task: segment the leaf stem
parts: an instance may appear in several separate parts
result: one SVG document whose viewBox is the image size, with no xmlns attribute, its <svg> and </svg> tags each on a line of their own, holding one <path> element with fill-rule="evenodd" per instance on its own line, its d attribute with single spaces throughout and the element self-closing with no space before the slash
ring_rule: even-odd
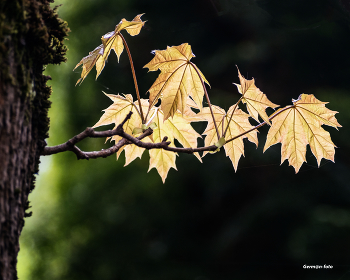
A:
<svg viewBox="0 0 350 280">
<path fill-rule="evenodd" d="M 148 116 L 150 111 L 155 104 L 157 103 L 160 96 L 164 89 L 167 84 L 168 81 L 165 81 L 161 88 L 157 94 L 149 105 L 148 111 L 147 111 L 145 120 L 147 121 Z M 175 69 L 168 78 L 167 80 L 169 80 L 179 68 L 183 66 L 184 65 L 181 65 Z M 161 74 L 162 73 L 158 74 L 161 75 Z"/>
<path fill-rule="evenodd" d="M 222 119 L 222 137 L 224 137 L 224 122 L 226 115 L 227 114 L 225 114 Z"/>
<path fill-rule="evenodd" d="M 225 144 L 226 144 L 242 136 L 251 132 L 252 131 L 261 127 L 267 123 L 268 122 L 264 121 L 251 129 L 244 132 L 226 141 Z M 274 117 L 275 117 L 281 113 L 293 107 L 294 107 L 294 105 L 290 105 L 276 112 L 275 112 L 268 118 L 270 122 Z"/>
<path fill-rule="evenodd" d="M 241 101 L 243 99 L 244 95 L 241 96 L 241 97 L 235 105 L 235 107 L 234 107 L 231 115 L 229 120 L 227 124 L 227 126 L 225 130 L 225 133 L 224 131 L 222 136 L 225 137 L 226 134 L 229 127 L 229 125 L 232 119 L 233 115 L 235 111 L 238 106 L 238 105 Z"/>
<path fill-rule="evenodd" d="M 217 126 L 211 104 L 208 93 L 207 92 L 205 84 L 203 79 L 195 64 L 193 64 L 190 60 L 189 62 L 193 67 L 197 73 L 197 74 L 200 79 L 201 80 L 205 95 L 210 109 L 211 114 L 216 131 L 218 139 L 219 142 L 220 136 L 219 131 Z M 197 105 L 199 105 L 198 103 Z"/>
<path fill-rule="evenodd" d="M 136 138 L 124 132 L 123 125 L 130 119 L 132 112 L 130 112 L 116 129 L 103 131 L 96 131 L 92 128 L 86 128 L 86 130 L 70 139 L 65 143 L 55 146 L 49 147 L 45 147 L 41 154 L 43 156 L 55 154 L 66 151 L 71 151 L 75 153 L 78 159 L 88 159 L 93 158 L 106 157 L 115 153 L 124 145 L 135 144 L 136 146 L 148 149 L 163 149 L 169 151 L 180 153 L 187 153 L 191 154 L 196 152 L 211 151 L 217 150 L 217 146 L 213 145 L 204 147 L 194 148 L 188 148 L 170 147 L 170 141 L 167 141 L 169 137 L 164 137 L 163 141 L 158 143 L 145 142 L 139 141 L 142 139 L 152 134 L 153 130 L 150 128 L 146 129 L 143 134 Z M 80 150 L 76 145 L 79 142 L 88 137 L 93 138 L 110 137 L 115 135 L 119 135 L 123 138 L 116 144 L 110 148 L 101 151 L 85 152 Z M 266 124 L 265 121 L 258 125 L 226 141 L 226 144 Z M 272 114 L 269 118 L 269 121 L 281 113 L 295 106 L 296 105 L 290 105 Z"/>
<path fill-rule="evenodd" d="M 140 115 L 142 122 L 143 125 L 145 121 L 144 120 L 143 112 L 142 108 L 140 95 L 139 93 L 139 89 L 138 87 L 136 75 L 132 58 L 131 53 L 128 46 L 126 41 L 125 39 L 119 31 L 119 34 L 122 40 L 127 52 L 129 59 L 132 72 L 135 88 L 137 97 L 140 110 Z"/>
</svg>

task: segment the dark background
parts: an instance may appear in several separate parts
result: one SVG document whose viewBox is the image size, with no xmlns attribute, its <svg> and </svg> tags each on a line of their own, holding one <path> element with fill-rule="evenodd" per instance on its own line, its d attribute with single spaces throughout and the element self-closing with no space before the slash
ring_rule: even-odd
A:
<svg viewBox="0 0 350 280">
<path fill-rule="evenodd" d="M 211 85 L 209 92 L 212 103 L 227 109 L 241 97 L 232 82 L 238 83 L 236 64 L 246 78 L 255 78 L 256 84 L 273 102 L 282 106 L 288 105 L 302 93 L 313 94 L 320 100 L 329 102 L 328 108 L 340 112 L 336 116 L 342 127 L 338 130 L 326 126 L 336 147 L 335 163 L 322 159 L 320 169 L 311 151 L 307 151 L 307 162 L 297 175 L 285 161 L 280 167 L 280 144 L 273 146 L 263 154 L 267 128 L 262 128 L 259 134 L 259 148 L 246 141 L 245 158 L 241 159 L 236 173 L 224 152 L 205 156 L 202 165 L 194 156 L 181 154 L 177 159 L 177 171 L 171 169 L 164 185 L 155 169 L 148 172 L 149 157 L 147 153 L 124 168 L 124 154 L 116 162 L 114 156 L 104 159 L 77 161 L 75 155 L 70 152 L 43 158 L 37 186 L 30 198 L 34 216 L 27 219 L 22 237 L 19 264 L 20 279 L 77 279 L 166 280 L 294 279 L 343 280 L 350 279 L 350 146 L 349 142 L 350 90 L 350 3 L 346 0 L 260 0 L 189 0 L 185 1 L 135 0 L 57 1 L 63 4 L 58 13 L 70 26 L 68 61 L 64 66 L 48 67 L 47 73 L 51 75 L 53 88 L 49 145 L 59 144 L 96 123 L 111 101 L 100 92 L 135 94 L 127 54 L 123 53 L 118 65 L 115 53 L 111 54 L 104 70 L 95 83 L 95 68 L 78 88 L 74 86 L 80 75 L 80 70 L 71 71 L 80 60 L 101 43 L 100 37 L 113 29 L 122 18 L 132 20 L 137 14 L 145 13 L 142 19 L 147 21 L 140 34 L 134 37 L 124 34 L 132 53 L 142 96 L 147 98 L 146 92 L 158 75 L 141 68 L 153 58 L 151 51 L 188 42 L 196 56 L 192 60 L 202 71 Z M 98 150 L 110 146 L 101 139 L 87 139 L 78 146 L 84 150 Z M 332 269 L 303 269 L 304 265 L 333 265 Z M 206 123 L 195 125 L 200 133 L 204 131 Z"/>
</svg>

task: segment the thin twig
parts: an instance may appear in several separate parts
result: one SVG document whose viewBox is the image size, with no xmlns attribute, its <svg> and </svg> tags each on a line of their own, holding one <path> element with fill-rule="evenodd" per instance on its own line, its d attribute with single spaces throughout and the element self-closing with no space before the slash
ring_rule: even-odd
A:
<svg viewBox="0 0 350 280">
<path fill-rule="evenodd" d="M 55 146 L 49 147 L 45 147 L 41 155 L 48 155 L 55 154 L 66 151 L 72 151 L 77 154 L 78 159 L 82 158 L 89 159 L 84 156 L 84 152 L 74 145 L 88 137 L 93 138 L 102 138 L 115 136 L 120 134 L 123 130 L 123 125 L 131 118 L 132 112 L 129 112 L 121 124 L 118 125 L 116 129 L 103 131 L 95 131 L 93 128 L 89 127 L 79 134 L 75 136 L 66 142 L 62 144 Z"/>
<path fill-rule="evenodd" d="M 143 134 L 136 138 L 124 132 L 123 126 L 130 118 L 133 112 L 129 112 L 128 114 L 121 124 L 118 125 L 116 129 L 103 131 L 96 131 L 92 128 L 87 128 L 82 132 L 64 143 L 56 146 L 45 147 L 42 153 L 45 156 L 59 153 L 67 151 L 71 151 L 75 153 L 78 159 L 93 159 L 102 157 L 104 158 L 115 153 L 125 145 L 134 144 L 138 146 L 149 150 L 152 149 L 162 149 L 174 152 L 191 154 L 196 152 L 207 151 L 213 151 L 217 149 L 215 145 L 212 146 L 196 148 L 187 148 L 169 147 L 171 142 L 166 140 L 169 138 L 165 137 L 160 143 L 143 142 L 140 140 L 152 134 L 153 130 L 150 128 L 146 129 Z M 92 138 L 102 138 L 115 136 L 116 134 L 124 138 L 110 148 L 97 151 L 88 152 L 82 151 L 76 146 L 77 143 L 89 137 Z"/>
<path fill-rule="evenodd" d="M 220 136 L 219 132 L 215 119 L 211 104 L 208 93 L 207 92 L 205 84 L 203 79 L 196 66 L 190 60 L 189 62 L 195 70 L 200 79 L 201 80 L 205 95 L 209 106 L 213 121 L 216 131 L 218 139 L 218 141 L 220 140 Z M 198 103 L 197 105 L 199 105 Z"/>
<path fill-rule="evenodd" d="M 235 105 L 235 107 L 234 107 L 231 115 L 229 120 L 227 124 L 227 126 L 225 130 L 225 131 L 222 136 L 225 137 L 226 134 L 229 127 L 229 125 L 232 119 L 233 115 L 235 111 L 238 106 L 238 105 L 244 97 L 244 95 L 242 95 L 242 96 Z"/>
<path fill-rule="evenodd" d="M 164 137 L 163 141 L 158 143 L 144 142 L 140 141 L 145 137 L 150 136 L 154 131 L 150 128 L 146 129 L 143 134 L 136 138 L 124 132 L 123 126 L 130 118 L 133 112 L 129 112 L 121 124 L 118 125 L 116 129 L 103 131 L 96 131 L 92 128 L 87 128 L 82 132 L 64 143 L 56 146 L 49 147 L 45 147 L 41 155 L 51 155 L 66 151 L 71 151 L 75 153 L 78 159 L 85 159 L 105 157 L 112 155 L 125 145 L 132 144 L 149 150 L 152 149 L 163 149 L 169 151 L 180 153 L 185 153 L 192 154 L 196 152 L 213 151 L 217 150 L 217 146 L 213 145 L 205 147 L 193 148 L 188 148 L 170 147 L 170 141 L 167 141 L 168 137 Z M 123 138 L 112 147 L 98 151 L 86 152 L 80 150 L 75 144 L 88 137 L 95 138 L 102 138 L 115 136 L 117 134 Z M 258 125 L 226 141 L 226 144 L 252 131 L 261 127 L 267 123 L 264 121 Z M 290 105 L 272 114 L 269 118 L 270 122 L 275 117 L 286 110 L 294 106 L 295 105 Z"/>
<path fill-rule="evenodd" d="M 268 122 L 264 121 L 251 129 L 244 132 L 226 141 L 225 144 L 226 144 L 242 136 L 251 132 L 252 131 L 261 127 L 267 123 Z M 286 110 L 292 108 L 290 107 L 294 107 L 294 105 L 291 105 L 284 108 L 279 111 L 275 112 L 268 118 L 269 120 L 270 121 L 278 115 Z"/>
<path fill-rule="evenodd" d="M 122 40 L 127 52 L 129 59 L 131 67 L 133 77 L 134 81 L 135 88 L 138 101 L 140 109 L 140 114 L 142 122 L 143 125 L 145 122 L 144 118 L 143 113 L 141 102 L 140 94 L 139 93 L 139 89 L 138 87 L 136 75 L 132 58 L 131 53 L 128 47 L 127 43 L 125 39 L 119 31 L 119 34 Z"/>
</svg>

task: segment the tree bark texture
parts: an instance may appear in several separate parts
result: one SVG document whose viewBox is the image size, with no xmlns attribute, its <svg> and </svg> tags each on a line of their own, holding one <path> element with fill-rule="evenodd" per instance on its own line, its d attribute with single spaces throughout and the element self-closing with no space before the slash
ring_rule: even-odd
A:
<svg viewBox="0 0 350 280">
<path fill-rule="evenodd" d="M 35 175 L 38 171 L 38 167 L 40 154 L 45 146 L 45 140 L 48 136 L 49 121 L 47 114 L 50 103 L 49 98 L 51 90 L 46 84 L 49 77 L 43 75 L 44 66 L 51 63 L 56 64 L 63 62 L 66 49 L 62 42 L 67 35 L 68 29 L 66 23 L 59 19 L 55 11 L 47 0 L 0 0 L 0 7 L 0 280 L 12 280 L 17 279 L 16 265 L 19 248 L 19 237 L 24 224 L 24 217 L 31 215 L 25 211 L 29 208 L 28 196 L 34 185 Z"/>
</svg>

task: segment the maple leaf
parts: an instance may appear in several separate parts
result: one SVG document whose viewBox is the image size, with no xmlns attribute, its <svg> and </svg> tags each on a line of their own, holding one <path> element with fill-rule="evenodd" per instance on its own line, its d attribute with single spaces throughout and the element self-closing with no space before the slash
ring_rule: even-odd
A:
<svg viewBox="0 0 350 280">
<path fill-rule="evenodd" d="M 124 47 L 123 41 L 120 31 L 125 30 L 132 36 L 138 35 L 145 22 L 140 19 L 143 14 L 138 14 L 132 21 L 128 21 L 123 18 L 117 26 L 116 24 L 115 31 L 109 32 L 102 36 L 102 44 L 96 48 L 85 57 L 77 64 L 73 70 L 75 70 L 78 66 L 83 65 L 83 69 L 81 74 L 81 78 L 78 80 L 76 84 L 81 83 L 96 64 L 97 75 L 96 73 L 96 80 L 98 76 L 99 76 L 103 69 L 106 61 L 112 49 L 114 50 L 117 56 L 119 62 L 120 55 L 123 51 Z"/>
<path fill-rule="evenodd" d="M 215 121 L 218 128 L 221 127 L 223 131 L 225 126 L 229 123 L 225 137 L 226 141 L 253 128 L 248 119 L 249 115 L 241 110 L 236 108 L 236 104 L 230 107 L 227 113 L 221 108 L 212 104 L 212 108 L 214 115 Z M 225 152 L 232 162 L 235 170 L 237 170 L 238 162 L 242 155 L 244 156 L 244 147 L 243 138 L 248 138 L 249 141 L 254 143 L 258 145 L 257 133 L 256 129 L 227 143 L 224 146 Z M 204 118 L 208 121 L 208 125 L 203 133 L 206 135 L 205 140 L 205 146 L 209 146 L 214 145 L 219 141 L 209 107 L 205 107 L 198 115 L 202 116 Z M 230 122 L 230 117 L 234 109 L 234 113 Z M 204 152 L 203 156 L 207 153 L 209 152 Z"/>
<path fill-rule="evenodd" d="M 174 139 L 177 139 L 184 148 L 197 148 L 197 138 L 201 137 L 192 127 L 190 123 L 192 121 L 198 121 L 202 119 L 193 118 L 193 115 L 187 117 L 187 115 L 183 115 L 179 112 L 176 112 L 173 117 L 166 120 L 164 120 L 164 114 L 161 109 L 155 107 L 155 112 L 152 120 L 157 124 L 153 131 L 153 139 L 155 143 L 162 141 L 166 135 L 171 142 L 170 146 L 174 147 Z M 170 168 L 173 168 L 177 170 L 175 162 L 177 153 L 160 149 L 152 149 L 149 151 L 150 157 L 150 163 L 149 170 L 156 168 L 164 183 Z M 194 153 L 195 156 L 202 162 L 199 153 Z"/>
<path fill-rule="evenodd" d="M 118 95 L 108 94 L 104 94 L 111 99 L 114 103 L 106 109 L 100 119 L 93 127 L 98 127 L 104 125 L 115 124 L 115 128 L 124 120 L 127 114 L 131 111 L 133 112 L 129 120 L 125 123 L 123 127 L 125 132 L 131 135 L 135 127 L 141 127 L 142 125 L 138 103 L 133 101 L 132 95 L 128 94 L 124 96 Z M 117 153 L 117 160 L 124 149 L 125 151 L 125 166 L 131 162 L 139 156 L 140 159 L 145 149 L 134 145 L 126 145 L 121 148 Z M 148 108 L 148 101 L 141 98 L 141 103 L 143 108 Z M 111 138 L 112 141 L 119 142 L 123 137 L 116 135 Z"/>
<path fill-rule="evenodd" d="M 194 55 L 189 44 L 185 43 L 178 46 L 169 47 L 165 50 L 159 50 L 153 51 L 155 57 L 147 64 L 143 67 L 149 69 L 149 71 L 156 71 L 159 69 L 161 72 L 156 80 L 149 90 L 150 98 L 150 108 L 156 104 L 159 98 L 162 100 L 161 105 L 162 111 L 164 112 L 165 120 L 174 115 L 178 109 L 182 113 L 184 112 L 187 102 L 188 96 L 191 96 L 200 109 L 202 108 L 203 97 L 204 93 L 204 85 L 202 81 L 206 82 L 209 86 L 208 82 L 195 64 L 190 61 Z"/>
<path fill-rule="evenodd" d="M 271 126 L 271 124 L 265 110 L 268 107 L 275 108 L 280 105 L 275 104 L 268 100 L 267 96 L 256 87 L 254 78 L 250 80 L 245 79 L 241 74 L 237 67 L 240 81 L 240 85 L 238 84 L 234 84 L 237 86 L 238 90 L 242 95 L 242 104 L 246 104 L 248 112 L 258 123 L 259 121 L 259 114 L 263 120 Z"/>
<path fill-rule="evenodd" d="M 186 106 L 183 113 L 183 118 L 184 116 L 186 120 L 192 122 L 205 121 L 205 119 L 199 114 L 195 113 L 192 109 L 193 108 L 199 110 L 199 108 L 195 102 L 189 97 L 188 97 Z"/>
<path fill-rule="evenodd" d="M 164 121 L 164 114 L 160 108 L 155 107 L 151 110 L 152 115 L 148 123 L 154 122 L 156 126 L 153 130 L 153 134 L 147 138 L 150 142 L 160 143 L 166 135 L 174 148 L 174 139 L 177 139 L 182 146 L 186 148 L 197 148 L 197 138 L 201 137 L 191 126 L 191 121 L 201 121 L 201 118 L 197 118 L 195 113 L 188 108 L 183 116 L 180 112 L 176 112 L 173 118 Z M 130 119 L 123 126 L 125 133 L 132 134 L 135 128 L 140 128 L 142 125 L 138 103 L 133 101 L 132 95 L 128 94 L 124 96 L 105 93 L 114 103 L 106 109 L 98 122 L 93 127 L 112 124 L 116 127 L 124 120 L 127 114 L 131 111 L 133 112 Z M 149 151 L 150 157 L 150 166 L 149 170 L 155 167 L 164 182 L 171 167 L 176 168 L 175 161 L 176 153 L 160 149 L 152 149 Z M 125 152 L 125 166 L 138 157 L 141 158 L 145 149 L 134 145 L 125 145 L 117 153 L 117 160 L 124 149 Z M 149 108 L 148 100 L 141 99 L 142 108 Z M 123 138 L 117 135 L 110 138 L 117 143 Z M 201 161 L 201 156 L 197 153 L 193 154 Z M 140 141 L 146 141 L 144 138 Z"/>
<path fill-rule="evenodd" d="M 297 100 L 293 100 L 293 105 L 280 109 L 273 114 L 277 116 L 273 118 L 271 127 L 268 133 L 264 151 L 272 145 L 278 143 L 282 143 L 281 152 L 281 164 L 287 159 L 294 168 L 297 174 L 303 162 L 306 162 L 305 156 L 306 152 L 306 147 L 309 143 L 312 152 L 316 158 L 319 166 L 322 158 L 330 160 L 334 162 L 335 146 L 331 140 L 329 132 L 324 130 L 320 125 L 328 125 L 336 128 L 341 126 L 337 121 L 335 117 L 336 111 L 332 111 L 324 106 L 329 102 L 322 102 L 315 98 L 314 95 L 301 94 Z"/>
</svg>

